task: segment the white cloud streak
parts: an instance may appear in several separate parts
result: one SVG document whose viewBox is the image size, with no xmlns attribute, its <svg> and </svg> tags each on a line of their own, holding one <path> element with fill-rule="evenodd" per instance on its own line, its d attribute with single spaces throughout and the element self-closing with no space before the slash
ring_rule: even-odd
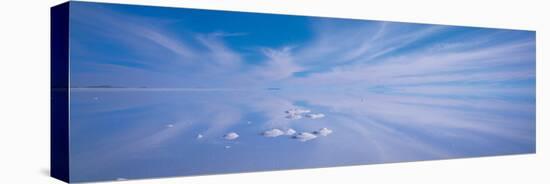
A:
<svg viewBox="0 0 550 184">
<path fill-rule="evenodd" d="M 325 116 L 324 114 L 320 113 L 313 113 L 311 114 L 306 114 L 305 116 L 311 119 L 317 119 L 324 118 Z"/>
</svg>

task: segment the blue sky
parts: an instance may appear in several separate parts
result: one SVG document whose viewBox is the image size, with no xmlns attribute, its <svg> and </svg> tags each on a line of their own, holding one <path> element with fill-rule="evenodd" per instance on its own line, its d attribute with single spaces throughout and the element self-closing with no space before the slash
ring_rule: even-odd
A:
<svg viewBox="0 0 550 184">
<path fill-rule="evenodd" d="M 135 6 L 73 2 L 71 6 L 71 59 L 71 87 L 80 87 L 71 90 L 71 175 L 78 181 L 129 179 L 136 178 L 337 166 L 528 153 L 535 153 L 535 32 L 529 31 L 326 18 Z M 286 130 L 290 128 L 300 132 L 313 133 L 323 128 L 331 129 L 332 134 L 301 142 L 286 136 L 265 138 L 261 133 L 275 129 Z M 292 119 L 284 112 L 290 109 L 305 109 L 325 115 L 318 119 L 303 117 Z M 81 87 L 109 85 L 131 89 L 85 89 Z M 234 131 L 240 135 L 236 140 L 224 140 L 222 136 Z M 280 88 L 280 90 L 263 90 L 267 88 Z M 136 90 L 131 87 L 149 87 Z"/>
<path fill-rule="evenodd" d="M 533 85 L 534 73 L 534 50 L 535 32 L 492 29 L 353 20 L 258 14 L 182 9 L 123 6 L 119 5 L 83 4 L 75 3 L 71 15 L 71 60 L 72 86 L 109 85 L 131 87 L 145 86 L 150 87 L 206 88 L 215 87 L 261 87 L 284 86 L 288 87 L 336 85 L 334 81 L 345 81 L 350 83 L 360 80 L 363 86 L 418 84 L 415 79 L 426 79 L 424 83 L 459 82 L 486 82 L 475 79 L 494 80 L 507 80 L 506 75 Z M 448 78 L 440 78 L 448 73 Z M 460 75 L 466 73 L 475 75 Z"/>
</svg>

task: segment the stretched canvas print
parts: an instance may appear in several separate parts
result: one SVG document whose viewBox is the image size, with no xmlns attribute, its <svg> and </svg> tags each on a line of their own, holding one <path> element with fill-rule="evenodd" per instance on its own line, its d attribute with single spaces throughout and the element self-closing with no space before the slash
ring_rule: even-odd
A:
<svg viewBox="0 0 550 184">
<path fill-rule="evenodd" d="M 52 176 L 67 182 L 83 182 L 297 169 L 503 155 L 536 153 L 535 129 L 535 31 L 424 24 L 191 9 L 80 2 L 73 1 L 52 8 Z"/>
</svg>

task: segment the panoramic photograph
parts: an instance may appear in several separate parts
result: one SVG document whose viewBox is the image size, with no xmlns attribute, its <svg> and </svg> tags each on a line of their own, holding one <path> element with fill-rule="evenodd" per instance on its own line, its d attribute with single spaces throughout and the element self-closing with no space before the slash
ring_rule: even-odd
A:
<svg viewBox="0 0 550 184">
<path fill-rule="evenodd" d="M 70 2 L 70 103 L 70 179 L 75 182 L 104 181 L 314 168 L 448 159 L 536 153 L 535 95 L 535 31 L 333 18 L 111 4 L 79 2 Z"/>
</svg>

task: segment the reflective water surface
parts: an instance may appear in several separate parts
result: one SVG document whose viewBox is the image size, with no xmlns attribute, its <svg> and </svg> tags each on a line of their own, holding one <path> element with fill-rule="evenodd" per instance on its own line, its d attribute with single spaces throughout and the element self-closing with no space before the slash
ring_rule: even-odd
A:
<svg viewBox="0 0 550 184">
<path fill-rule="evenodd" d="M 348 89 L 310 91 L 296 90 L 164 90 L 141 89 L 129 90 L 106 89 L 74 89 L 71 93 L 71 164 L 74 180 L 106 180 L 255 171 L 366 164 L 526 153 L 535 152 L 535 110 L 532 102 L 517 101 L 497 98 L 478 98 L 474 96 L 458 98 L 442 97 L 427 97 L 419 95 Z M 310 110 L 300 118 L 290 118 L 288 110 Z M 303 132 L 310 133 L 316 137 L 304 142 L 295 136 Z M 289 129 L 295 130 L 296 134 L 265 134 L 274 128 L 284 132 Z M 232 131 L 239 137 L 229 140 L 223 136 Z M 327 135 L 318 134 L 322 127 L 332 131 Z M 306 114 L 324 114 L 323 118 L 313 118 Z"/>
</svg>

